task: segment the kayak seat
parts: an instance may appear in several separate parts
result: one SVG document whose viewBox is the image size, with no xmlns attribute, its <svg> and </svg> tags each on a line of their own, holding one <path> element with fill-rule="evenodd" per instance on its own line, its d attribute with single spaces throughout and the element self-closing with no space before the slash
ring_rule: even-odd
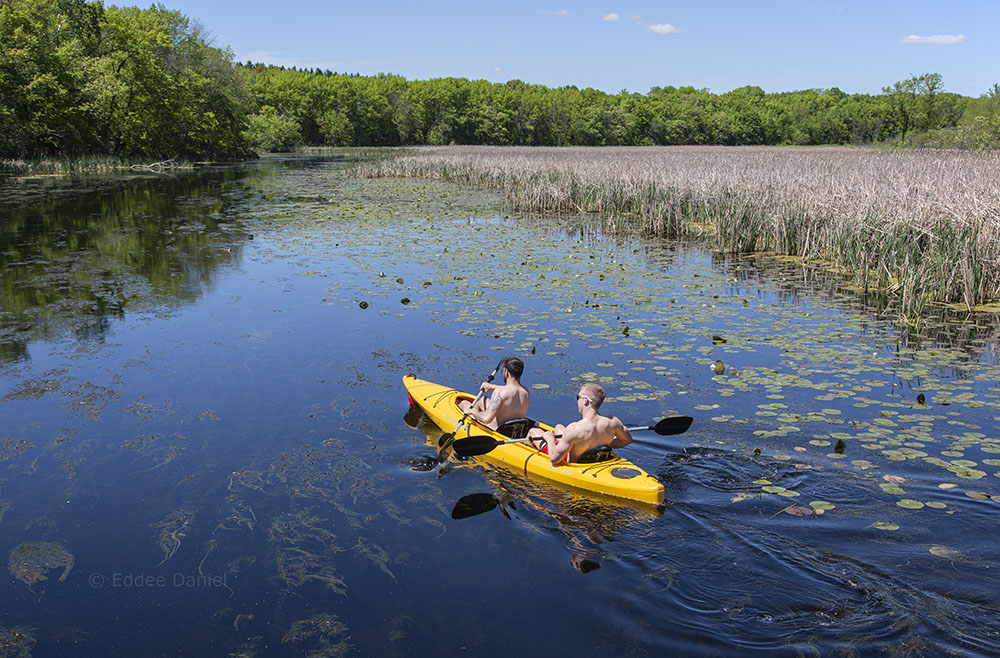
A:
<svg viewBox="0 0 1000 658">
<path fill-rule="evenodd" d="M 603 446 L 586 451 L 581 455 L 577 462 L 586 464 L 597 463 L 611 460 L 616 458 L 610 446 Z"/>
<path fill-rule="evenodd" d="M 498 427 L 497 431 L 511 439 L 522 439 L 527 437 L 528 431 L 532 428 L 537 426 L 537 422 L 525 417 L 507 420 Z"/>
</svg>

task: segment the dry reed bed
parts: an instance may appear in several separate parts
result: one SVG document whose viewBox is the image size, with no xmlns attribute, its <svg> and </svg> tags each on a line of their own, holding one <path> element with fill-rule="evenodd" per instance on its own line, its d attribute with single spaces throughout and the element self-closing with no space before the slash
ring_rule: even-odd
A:
<svg viewBox="0 0 1000 658">
<path fill-rule="evenodd" d="M 862 288 L 897 293 L 907 314 L 917 315 L 927 302 L 961 303 L 970 308 L 1000 297 L 1000 152 L 890 151 L 841 147 L 801 148 L 761 147 L 611 147 L 600 148 L 462 147 L 426 147 L 401 151 L 397 156 L 359 164 L 358 175 L 430 178 L 501 189 L 516 212 L 601 212 L 617 230 L 631 226 L 650 233 L 676 237 L 697 230 L 695 224 L 712 224 L 717 248 L 735 252 L 768 251 L 826 261 L 851 273 Z"/>
</svg>

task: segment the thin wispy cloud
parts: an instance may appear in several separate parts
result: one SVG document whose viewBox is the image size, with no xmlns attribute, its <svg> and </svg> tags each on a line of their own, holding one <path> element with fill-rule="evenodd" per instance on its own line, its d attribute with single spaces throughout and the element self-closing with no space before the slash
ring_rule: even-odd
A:
<svg viewBox="0 0 1000 658">
<path fill-rule="evenodd" d="M 609 22 L 616 21 L 620 20 L 620 16 L 616 13 L 607 13 L 603 18 L 604 21 Z"/>
<path fill-rule="evenodd" d="M 498 73 L 502 72 L 502 68 L 498 66 L 496 67 L 494 67 L 493 72 Z"/>
<path fill-rule="evenodd" d="M 959 34 L 957 35 L 929 35 L 927 36 L 913 35 L 906 36 L 899 40 L 899 43 L 916 44 L 931 44 L 948 45 L 961 43 L 965 41 L 965 35 Z"/>
<path fill-rule="evenodd" d="M 541 13 L 555 16 L 566 16 L 571 15 L 571 12 L 565 9 L 560 9 L 553 11 L 544 11 Z"/>
<path fill-rule="evenodd" d="M 649 25 L 649 30 L 658 34 L 670 34 L 679 33 L 685 31 L 685 28 L 680 28 L 668 23 L 663 23 L 661 24 L 657 24 Z"/>
</svg>

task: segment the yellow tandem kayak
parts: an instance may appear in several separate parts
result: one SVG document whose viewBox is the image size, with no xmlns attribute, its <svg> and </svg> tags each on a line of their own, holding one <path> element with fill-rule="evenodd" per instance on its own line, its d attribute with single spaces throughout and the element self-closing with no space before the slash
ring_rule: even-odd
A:
<svg viewBox="0 0 1000 658">
<path fill-rule="evenodd" d="M 663 500 L 664 492 L 662 484 L 631 462 L 612 453 L 607 459 L 594 463 L 552 464 L 548 456 L 526 442 L 505 443 L 478 458 L 506 466 L 512 470 L 530 476 L 535 476 L 583 490 L 650 504 L 660 504 Z M 421 408 L 434 424 L 445 432 L 452 432 L 462 419 L 462 413 L 458 406 L 458 400 L 472 401 L 476 396 L 408 375 L 402 378 L 412 402 Z M 512 438 L 508 432 L 500 433 L 468 417 L 454 435 L 456 440 L 472 436 L 489 436 L 499 441 Z M 542 429 L 552 429 L 548 424 L 529 421 Z"/>
</svg>

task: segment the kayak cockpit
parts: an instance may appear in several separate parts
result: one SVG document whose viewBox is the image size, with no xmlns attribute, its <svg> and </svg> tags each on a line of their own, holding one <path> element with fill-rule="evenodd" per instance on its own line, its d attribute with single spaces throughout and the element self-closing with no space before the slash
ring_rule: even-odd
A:
<svg viewBox="0 0 1000 658">
<path fill-rule="evenodd" d="M 496 431 L 511 439 L 522 439 L 527 437 L 530 429 L 539 427 L 538 421 L 524 417 L 510 419 L 499 425 Z"/>
</svg>

